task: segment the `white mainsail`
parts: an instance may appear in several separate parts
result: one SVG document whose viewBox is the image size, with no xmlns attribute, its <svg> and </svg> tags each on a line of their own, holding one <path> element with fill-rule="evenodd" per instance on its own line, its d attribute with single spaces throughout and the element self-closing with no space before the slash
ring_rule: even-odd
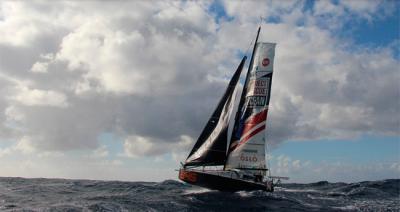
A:
<svg viewBox="0 0 400 212">
<path fill-rule="evenodd" d="M 243 169 L 258 174 L 264 175 L 267 168 L 266 166 L 265 151 L 265 132 L 267 115 L 270 96 L 271 82 L 273 70 L 273 64 L 276 44 L 272 43 L 257 43 L 253 58 L 253 62 L 250 66 L 249 76 L 244 88 L 245 96 L 244 104 L 239 112 L 240 116 L 238 126 L 235 133 L 232 137 L 227 160 L 225 165 L 225 169 Z"/>
</svg>

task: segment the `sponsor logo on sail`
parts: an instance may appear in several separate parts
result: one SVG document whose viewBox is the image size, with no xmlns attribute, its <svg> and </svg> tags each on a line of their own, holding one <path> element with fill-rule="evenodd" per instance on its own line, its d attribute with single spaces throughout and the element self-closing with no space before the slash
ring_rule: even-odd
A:
<svg viewBox="0 0 400 212">
<path fill-rule="evenodd" d="M 266 78 L 262 79 L 254 79 L 250 81 L 247 93 L 246 97 L 247 96 L 265 96 L 268 94 L 269 84 L 269 78 Z"/>
<path fill-rule="evenodd" d="M 269 79 L 267 78 L 263 79 L 252 79 L 249 84 L 249 89 L 258 88 L 267 88 L 269 85 Z"/>
<path fill-rule="evenodd" d="M 265 67 L 269 65 L 270 61 L 269 58 L 264 58 L 262 61 L 262 65 Z"/>
<path fill-rule="evenodd" d="M 261 87 L 265 88 L 267 84 L 267 80 L 260 79 L 256 79 L 255 82 L 255 86 L 257 87 Z"/>
<path fill-rule="evenodd" d="M 265 106 L 266 104 L 266 96 L 248 96 L 247 99 L 247 106 L 250 107 Z"/>
<path fill-rule="evenodd" d="M 255 88 L 253 92 L 253 95 L 262 96 L 268 95 L 267 94 L 267 88 Z"/>
<path fill-rule="evenodd" d="M 243 154 L 241 154 L 240 159 L 241 161 L 256 162 L 258 161 L 258 158 L 255 156 L 250 156 Z"/>
</svg>

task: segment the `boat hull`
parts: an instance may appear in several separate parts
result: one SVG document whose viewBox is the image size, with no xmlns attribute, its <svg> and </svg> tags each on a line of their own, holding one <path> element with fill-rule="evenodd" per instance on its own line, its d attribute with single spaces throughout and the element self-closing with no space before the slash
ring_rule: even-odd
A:
<svg viewBox="0 0 400 212">
<path fill-rule="evenodd" d="M 205 172 L 196 170 L 192 170 L 180 169 L 179 172 L 179 179 L 185 182 L 195 185 L 212 189 L 216 190 L 232 192 L 243 191 L 262 190 L 272 192 L 273 190 L 272 181 L 270 185 L 265 184 L 253 182 L 245 180 L 237 179 Z"/>
</svg>

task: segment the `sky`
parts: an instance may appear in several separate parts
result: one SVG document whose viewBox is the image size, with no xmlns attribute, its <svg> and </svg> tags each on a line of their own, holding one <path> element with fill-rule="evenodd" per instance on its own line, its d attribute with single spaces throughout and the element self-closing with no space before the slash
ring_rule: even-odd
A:
<svg viewBox="0 0 400 212">
<path fill-rule="evenodd" d="M 212 112 L 243 55 L 248 54 L 258 26 L 262 27 L 259 41 L 277 43 L 274 66 L 274 74 L 266 134 L 268 145 L 268 163 L 273 175 L 289 176 L 291 182 L 339 181 L 346 182 L 400 178 L 400 58 L 399 47 L 400 3 L 396 1 L 366 0 L 300 1 L 223 1 L 212 1 L 68 1 L 0 1 L 0 176 L 142 181 L 158 181 L 176 179 L 180 161 L 184 160 Z"/>
</svg>

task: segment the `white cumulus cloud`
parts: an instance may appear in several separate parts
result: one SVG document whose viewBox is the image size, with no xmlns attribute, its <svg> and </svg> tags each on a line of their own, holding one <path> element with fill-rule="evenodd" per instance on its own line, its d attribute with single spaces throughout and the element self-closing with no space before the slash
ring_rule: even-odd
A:
<svg viewBox="0 0 400 212">
<path fill-rule="evenodd" d="M 263 19 L 260 41 L 277 42 L 274 76 L 268 122 L 268 141 L 275 147 L 285 140 L 305 140 L 356 138 L 361 135 L 399 135 L 399 62 L 391 46 L 372 47 L 356 46 L 352 42 L 335 36 L 335 32 L 351 19 L 373 22 L 378 14 L 380 19 L 392 14 L 388 8 L 391 3 L 364 1 L 318 1 L 308 10 L 303 10 L 305 1 L 256 1 L 252 2 L 224 1 L 221 6 L 227 17 L 208 10 L 214 2 L 150 2 L 141 1 L 95 2 L 47 2 L 7 1 L 0 3 L 0 109 L 0 137 L 14 140 L 13 146 L 23 138 L 29 138 L 29 143 L 21 143 L 20 150 L 53 151 L 88 150 L 99 156 L 107 156 L 106 151 L 99 143 L 99 136 L 109 132 L 123 141 L 124 155 L 130 157 L 152 156 L 172 153 L 177 160 L 195 141 L 223 92 L 227 82 L 240 60 L 240 56 L 248 50 L 262 15 Z M 280 166 L 283 172 L 289 166 L 302 167 L 302 163 L 282 158 Z"/>
</svg>

